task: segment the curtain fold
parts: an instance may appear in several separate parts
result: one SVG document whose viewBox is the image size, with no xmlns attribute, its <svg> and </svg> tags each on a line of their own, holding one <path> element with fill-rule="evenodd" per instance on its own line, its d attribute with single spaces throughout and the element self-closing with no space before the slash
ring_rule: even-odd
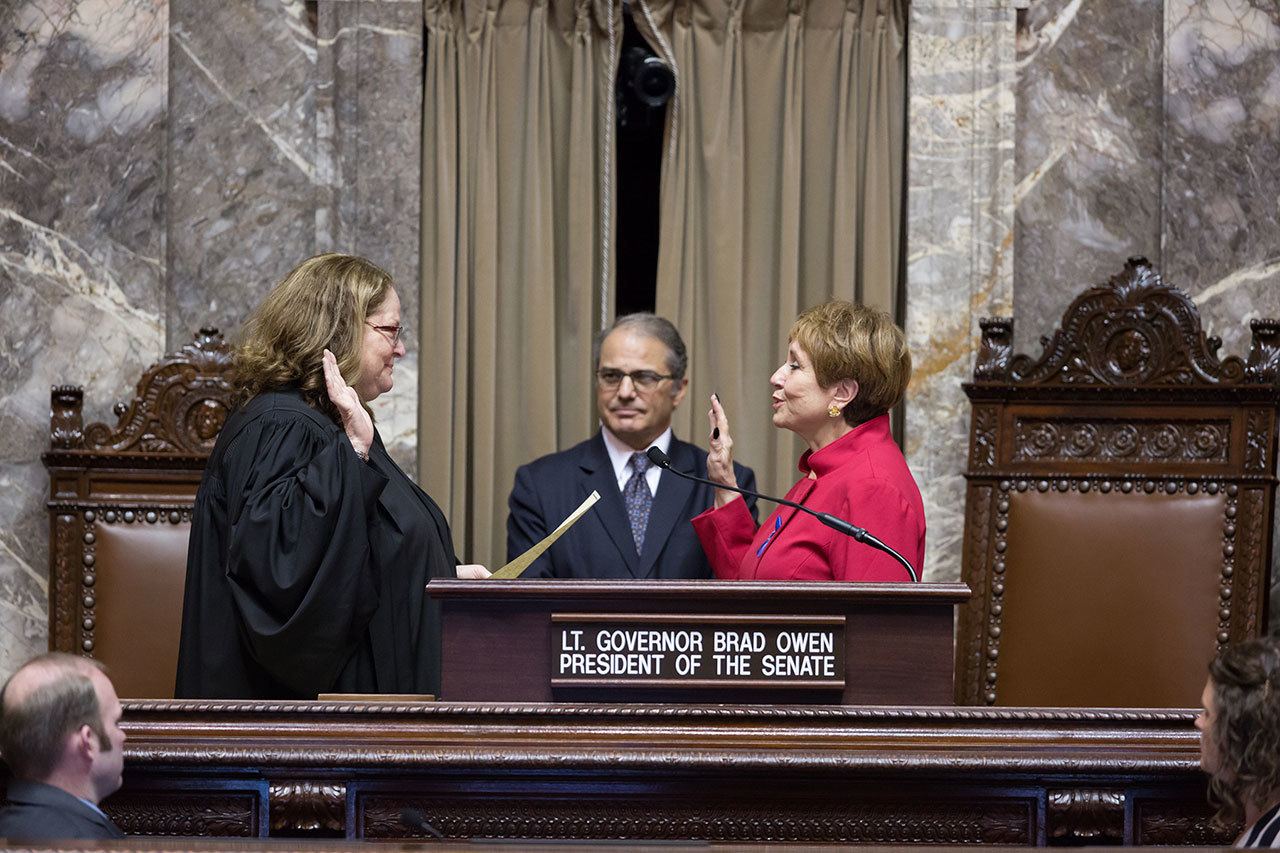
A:
<svg viewBox="0 0 1280 853">
<path fill-rule="evenodd" d="M 897 303 L 904 165 L 906 0 L 633 0 L 636 21 L 658 53 L 671 52 L 678 73 L 677 103 L 669 110 L 668 157 L 663 167 L 656 311 L 673 319 L 690 344 L 691 392 L 685 407 L 676 413 L 676 433 L 705 445 L 709 393 L 716 391 L 727 406 L 738 459 L 756 469 L 762 489 L 780 494 L 794 481 L 800 442 L 771 426 L 768 379 L 785 355 L 785 335 L 799 311 L 833 297 L 859 301 L 893 312 Z"/>
<path fill-rule="evenodd" d="M 599 246 L 613 235 L 602 231 L 602 175 L 613 137 L 606 126 L 621 30 L 618 0 L 426 0 L 424 11 L 427 35 L 423 114 L 421 340 L 418 479 L 447 513 L 460 557 L 495 568 L 504 562 L 506 501 L 517 465 L 581 439 L 594 425 L 591 340 L 599 313 L 601 281 L 611 290 L 611 269 L 601 269 Z"/>
</svg>

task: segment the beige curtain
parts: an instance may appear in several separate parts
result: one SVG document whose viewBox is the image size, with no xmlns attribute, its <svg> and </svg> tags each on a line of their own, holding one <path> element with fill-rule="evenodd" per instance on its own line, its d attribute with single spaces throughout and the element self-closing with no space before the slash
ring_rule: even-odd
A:
<svg viewBox="0 0 1280 853">
<path fill-rule="evenodd" d="M 691 394 L 675 425 L 678 433 L 706 445 L 708 397 L 715 390 L 727 406 L 739 460 L 755 468 L 761 489 L 780 494 L 795 480 L 800 443 L 770 425 L 768 378 L 784 358 L 786 333 L 799 311 L 832 297 L 856 300 L 893 312 L 897 303 L 904 161 L 906 0 L 634 0 L 632 9 L 658 53 L 670 53 L 678 72 L 678 99 L 668 115 L 668 155 L 663 171 L 657 311 L 673 319 L 691 344 Z"/>
<path fill-rule="evenodd" d="M 506 501 L 517 465 L 583 438 L 594 426 L 590 342 L 599 317 L 603 238 L 601 210 L 607 210 L 600 178 L 612 153 L 612 134 L 606 133 L 621 24 L 615 0 L 427 0 L 424 132 L 419 463 L 420 482 L 447 512 L 459 556 L 495 568 L 504 562 Z"/>
</svg>

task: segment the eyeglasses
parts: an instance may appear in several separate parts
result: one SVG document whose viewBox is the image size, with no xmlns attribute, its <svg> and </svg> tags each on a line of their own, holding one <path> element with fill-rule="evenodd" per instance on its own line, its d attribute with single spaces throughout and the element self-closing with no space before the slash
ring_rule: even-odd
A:
<svg viewBox="0 0 1280 853">
<path fill-rule="evenodd" d="M 366 324 L 379 332 L 390 336 L 390 341 L 393 347 L 398 344 L 404 329 L 404 325 L 377 325 L 366 321 Z"/>
<path fill-rule="evenodd" d="M 624 378 L 629 378 L 636 389 L 640 391 L 650 391 L 657 387 L 659 383 L 665 380 L 678 378 L 673 375 L 663 375 L 650 370 L 642 370 L 627 372 L 615 369 L 603 368 L 597 371 L 597 379 L 601 388 L 612 390 L 619 386 Z"/>
</svg>

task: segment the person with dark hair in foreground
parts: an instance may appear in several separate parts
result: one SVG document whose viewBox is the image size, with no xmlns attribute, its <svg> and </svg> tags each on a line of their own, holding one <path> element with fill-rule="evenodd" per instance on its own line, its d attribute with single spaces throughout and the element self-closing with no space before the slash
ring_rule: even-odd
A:
<svg viewBox="0 0 1280 853">
<path fill-rule="evenodd" d="M 902 555 L 918 571 L 922 570 L 925 540 L 925 519 L 921 493 L 890 431 L 889 412 L 902 398 L 912 372 L 904 334 L 885 313 L 852 302 L 832 301 L 804 311 L 791 326 L 786 361 L 771 375 L 773 425 L 797 433 L 809 447 L 798 462 L 802 476 L 785 498 L 860 526 Z M 905 582 L 913 578 L 895 559 L 827 526 L 812 516 L 782 505 L 758 528 L 736 492 L 718 489 L 714 507 L 691 520 L 717 577 L 728 579 Z M 707 468 L 710 480 L 736 488 L 729 423 L 719 399 L 712 395 L 709 415 L 711 430 Z"/>
<path fill-rule="evenodd" d="M 439 611 L 424 591 L 430 577 L 455 577 L 457 563 L 449 527 L 439 507 L 387 454 L 367 404 L 392 388 L 394 363 L 404 355 L 399 299 L 388 274 L 364 258 L 327 253 L 303 261 L 276 286 L 250 318 L 235 357 L 235 381 L 242 400 L 223 426 L 207 464 L 193 511 L 175 696 L 183 698 L 314 698 L 322 692 L 436 694 L 439 682 Z"/>
<path fill-rule="evenodd" d="M 1209 776 L 1210 801 L 1219 809 L 1213 821 L 1224 828 L 1243 820 L 1246 828 L 1233 846 L 1240 848 L 1280 848 L 1280 642 L 1273 638 L 1260 638 L 1229 647 L 1210 664 L 1208 679 L 1202 695 L 1202 709 L 1195 723 L 1201 734 L 1201 767 Z"/>
<path fill-rule="evenodd" d="M 121 704 L 109 679 L 96 661 L 63 653 L 46 653 L 27 662 L 14 673 L 0 691 L 0 749 L 11 773 L 5 806 L 0 812 L 0 837 L 17 842 L 76 839 L 99 840 L 125 837 L 98 804 L 122 785 L 124 731 L 120 730 Z"/>
</svg>

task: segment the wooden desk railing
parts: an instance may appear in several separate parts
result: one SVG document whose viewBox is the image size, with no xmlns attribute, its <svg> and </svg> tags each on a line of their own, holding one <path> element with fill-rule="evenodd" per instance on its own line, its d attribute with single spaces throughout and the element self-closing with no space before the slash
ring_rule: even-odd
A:
<svg viewBox="0 0 1280 853">
<path fill-rule="evenodd" d="M 1210 830 L 1192 711 L 852 707 L 844 706 L 379 704 L 220 702 L 131 702 L 126 704 L 126 784 L 104 807 L 127 832 L 149 835 L 318 836 L 372 839 L 423 837 L 402 823 L 402 812 L 415 808 L 448 838 L 674 839 L 902 844 L 1214 844 L 1229 839 Z"/>
</svg>

